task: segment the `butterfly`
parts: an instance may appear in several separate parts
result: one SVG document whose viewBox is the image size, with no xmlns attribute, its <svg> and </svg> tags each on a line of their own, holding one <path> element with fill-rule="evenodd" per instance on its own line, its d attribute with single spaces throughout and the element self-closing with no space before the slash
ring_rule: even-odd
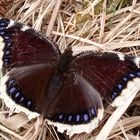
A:
<svg viewBox="0 0 140 140">
<path fill-rule="evenodd" d="M 117 106 L 128 99 L 131 94 L 136 91 L 138 92 L 140 88 L 140 70 L 139 66 L 140 58 L 125 55 L 121 53 L 99 52 L 87 51 L 74 55 L 71 47 L 68 47 L 62 54 L 56 45 L 46 37 L 25 25 L 10 19 L 2 18 L 0 20 L 0 55 L 1 59 L 0 63 L 3 75 L 3 78 L 1 79 L 0 96 L 4 101 L 8 108 L 15 108 L 15 112 L 19 112 L 21 111 L 27 114 L 30 119 L 34 118 L 41 115 L 45 118 L 48 124 L 56 126 L 59 132 L 63 133 L 66 129 L 67 132 L 72 134 L 84 132 L 88 133 L 98 126 L 98 123 L 102 120 L 104 111 L 103 99 L 115 106 Z"/>
</svg>

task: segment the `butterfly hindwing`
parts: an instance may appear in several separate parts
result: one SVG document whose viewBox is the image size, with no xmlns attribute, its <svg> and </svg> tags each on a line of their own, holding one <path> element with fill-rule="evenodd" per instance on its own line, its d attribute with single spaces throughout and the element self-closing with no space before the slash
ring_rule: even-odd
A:
<svg viewBox="0 0 140 140">
<path fill-rule="evenodd" d="M 35 113 L 41 114 L 43 115 L 44 110 L 47 103 L 47 97 L 46 99 L 47 93 L 46 88 L 48 88 L 49 84 L 49 79 L 50 81 L 52 74 L 53 76 L 54 68 L 53 69 L 52 65 L 44 64 L 35 64 L 37 65 L 26 66 L 14 68 L 8 72 L 6 74 L 2 79 L 1 82 L 1 97 L 9 108 L 14 108 L 18 111 L 22 111 L 27 114 L 27 115 L 32 116 L 32 112 Z"/>
<path fill-rule="evenodd" d="M 35 117 L 39 114 L 41 114 L 47 119 L 48 123 L 53 125 L 57 127 L 60 132 L 64 132 L 66 130 L 72 134 L 77 133 L 86 132 L 88 133 L 98 126 L 99 121 L 102 119 L 104 110 L 101 98 L 98 92 L 82 77 L 76 73 L 71 73 L 59 74 L 55 74 L 55 73 L 50 65 L 38 64 L 36 65 L 26 66 L 22 67 L 14 68 L 8 72 L 6 74 L 3 78 L 1 87 L 3 87 L 1 90 L 4 101 L 9 108 L 14 108 L 18 111 L 22 111 L 28 115 L 29 115 L 29 118 Z"/>
</svg>

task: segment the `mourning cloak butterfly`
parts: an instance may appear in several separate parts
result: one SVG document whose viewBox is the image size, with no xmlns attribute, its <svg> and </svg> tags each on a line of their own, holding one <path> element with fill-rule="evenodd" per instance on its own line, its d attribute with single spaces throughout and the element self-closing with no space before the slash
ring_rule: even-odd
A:
<svg viewBox="0 0 140 140">
<path fill-rule="evenodd" d="M 0 48 L 1 52 L 0 54 L 1 60 L 0 62 L 4 77 L 2 78 L 0 92 L 1 90 L 1 97 L 9 108 L 14 108 L 16 112 L 23 111 L 28 115 L 30 119 L 35 117 L 40 114 L 44 116 L 48 123 L 57 127 L 60 132 L 66 131 L 71 134 L 85 132 L 89 133 L 98 126 L 98 122 L 102 119 L 104 110 L 103 108 L 102 97 L 114 105 L 117 106 L 128 99 L 130 95 L 136 92 L 140 89 L 140 71 L 139 66 L 140 58 L 137 58 L 124 55 L 120 53 L 119 54 L 104 52 L 106 53 L 96 53 L 92 51 L 83 52 L 74 56 L 71 48 L 66 49 L 62 55 L 57 47 L 48 39 L 34 30 L 20 23 L 4 18 L 0 19 Z"/>
</svg>

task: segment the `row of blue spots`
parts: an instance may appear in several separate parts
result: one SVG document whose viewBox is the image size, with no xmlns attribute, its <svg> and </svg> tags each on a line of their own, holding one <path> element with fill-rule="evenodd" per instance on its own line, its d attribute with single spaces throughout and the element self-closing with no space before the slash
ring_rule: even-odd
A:
<svg viewBox="0 0 140 140">
<path fill-rule="evenodd" d="M 10 54 L 11 50 L 11 45 L 12 47 L 10 36 L 6 28 L 10 22 L 10 20 L 8 19 L 3 18 L 1 19 L 0 20 L 0 35 L 4 40 L 5 45 L 3 51 L 4 55 L 3 53 L 3 59 L 2 57 L 3 63 L 4 66 L 9 66 L 10 60 L 10 56 L 11 58 Z"/>
<path fill-rule="evenodd" d="M 121 83 L 118 84 L 116 88 L 116 89 L 111 96 L 112 101 L 113 100 L 118 96 L 120 95 L 122 91 L 126 86 L 128 82 L 128 81 L 132 80 L 137 77 L 140 77 L 140 70 L 137 71 L 132 73 L 133 72 L 129 73 L 121 79 Z"/>
<path fill-rule="evenodd" d="M 51 118 L 51 120 L 62 123 L 67 124 L 73 125 L 76 124 L 85 124 L 92 121 L 96 116 L 97 118 L 97 113 L 94 108 L 94 107 L 90 109 L 86 109 L 89 111 L 85 111 L 82 113 L 78 113 L 77 111 L 77 114 L 64 114 L 66 113 L 57 115 L 55 117 Z"/>
<path fill-rule="evenodd" d="M 0 30 L 2 30 L 6 28 L 10 22 L 10 20 L 5 18 L 1 18 L 3 19 L 0 19 Z"/>
<path fill-rule="evenodd" d="M 11 98 L 12 98 L 12 100 L 16 103 L 28 108 L 30 110 L 31 110 L 33 106 L 32 105 L 32 101 L 30 100 L 25 97 L 24 96 L 22 93 L 22 92 L 19 87 L 16 81 L 12 79 L 10 81 L 9 79 L 6 83 L 6 87 L 8 96 Z"/>
</svg>

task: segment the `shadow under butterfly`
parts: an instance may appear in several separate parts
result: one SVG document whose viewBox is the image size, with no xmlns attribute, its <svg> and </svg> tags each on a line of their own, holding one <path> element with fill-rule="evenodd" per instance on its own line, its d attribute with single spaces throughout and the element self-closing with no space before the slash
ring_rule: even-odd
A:
<svg viewBox="0 0 140 140">
<path fill-rule="evenodd" d="M 140 90 L 140 69 L 139 67 L 140 57 L 131 57 L 120 53 L 118 54 L 106 52 L 102 53 L 96 53 L 92 51 L 84 52 L 74 55 L 71 48 L 68 48 L 61 54 L 58 48 L 50 40 L 29 27 L 10 19 L 2 18 L 0 21 L 0 54 L 1 60 L 0 64 L 4 75 L 1 81 L 0 96 L 9 108 L 14 108 L 16 112 L 22 111 L 28 115 L 29 119 L 34 118 L 42 114 L 48 123 L 57 127 L 58 131 L 62 133 L 66 130 L 68 135 L 85 132 L 90 133 L 93 129 L 97 127 L 99 122 L 103 117 L 104 108 L 103 107 L 102 99 L 106 100 L 113 105 L 116 106 L 126 101 L 133 92 Z"/>
</svg>

